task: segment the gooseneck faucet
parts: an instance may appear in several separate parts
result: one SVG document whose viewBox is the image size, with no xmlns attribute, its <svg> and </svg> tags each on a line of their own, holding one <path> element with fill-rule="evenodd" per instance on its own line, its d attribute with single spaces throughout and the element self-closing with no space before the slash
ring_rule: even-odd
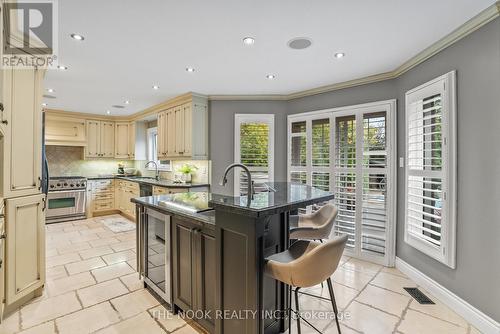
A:
<svg viewBox="0 0 500 334">
<path fill-rule="evenodd" d="M 221 180 L 219 184 L 224 187 L 227 182 L 227 175 L 232 168 L 238 167 L 242 168 L 246 173 L 248 182 L 247 189 L 247 203 L 250 204 L 250 202 L 253 198 L 254 193 L 253 184 L 250 171 L 249 171 L 248 167 L 243 164 L 239 163 L 233 163 L 227 167 Z"/>
<path fill-rule="evenodd" d="M 149 164 L 153 163 L 155 166 L 155 178 L 158 182 L 160 179 L 159 172 L 157 163 L 154 161 L 149 161 L 145 164 L 145 168 L 146 168 L 150 165 Z"/>
</svg>

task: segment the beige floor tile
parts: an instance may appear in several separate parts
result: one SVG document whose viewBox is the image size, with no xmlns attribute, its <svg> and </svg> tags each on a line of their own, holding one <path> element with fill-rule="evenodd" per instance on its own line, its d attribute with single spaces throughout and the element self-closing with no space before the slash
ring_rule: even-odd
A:
<svg viewBox="0 0 500 334">
<path fill-rule="evenodd" d="M 117 298 L 111 300 L 111 302 L 115 308 L 123 318 L 127 318 L 135 315 L 141 312 L 145 311 L 160 304 L 146 289 L 142 289 Z"/>
<path fill-rule="evenodd" d="M 118 239 L 121 241 L 128 241 L 132 240 L 135 241 L 136 239 L 136 235 L 135 231 L 131 232 L 128 232 L 117 234 L 116 237 Z"/>
<path fill-rule="evenodd" d="M 380 272 L 374 279 L 371 283 L 372 284 L 398 293 L 407 295 L 406 291 L 402 288 L 407 287 L 416 287 L 417 285 L 413 282 L 410 279 L 390 274 L 382 272 Z"/>
<path fill-rule="evenodd" d="M 85 272 L 83 271 L 88 271 L 106 266 L 105 262 L 100 258 L 98 256 L 97 258 L 93 258 L 73 263 L 66 265 L 66 268 L 69 274 L 72 275 L 76 273 Z"/>
<path fill-rule="evenodd" d="M 122 276 L 135 272 L 127 263 L 123 262 L 97 269 L 91 271 L 94 276 L 98 282 L 102 282 L 108 280 Z"/>
<path fill-rule="evenodd" d="M 20 315 L 19 311 L 15 311 L 3 319 L 2 323 L 0 325 L 0 333 L 3 334 L 10 334 L 18 332 L 20 329 Z"/>
<path fill-rule="evenodd" d="M 46 285 L 48 292 L 49 296 L 54 296 L 59 295 L 95 284 L 95 280 L 89 272 L 81 273 L 66 277 L 55 280 L 49 280 Z"/>
<path fill-rule="evenodd" d="M 135 240 L 131 240 L 133 241 L 122 241 L 122 242 L 110 245 L 111 248 L 116 252 L 120 252 L 122 251 L 131 249 L 136 247 L 136 243 Z"/>
<path fill-rule="evenodd" d="M 89 228 L 85 225 L 71 225 L 73 226 L 64 227 L 63 230 L 65 232 L 79 231 L 88 229 Z"/>
<path fill-rule="evenodd" d="M 349 287 L 333 282 L 334 295 L 336 300 L 337 305 L 339 309 L 343 309 L 355 298 L 359 291 Z M 328 288 L 326 282 L 325 282 L 323 286 L 319 285 L 308 289 L 304 291 L 320 296 L 330 299 Z"/>
<path fill-rule="evenodd" d="M 200 332 L 196 330 L 188 324 L 183 327 L 179 329 L 174 332 L 176 334 L 199 334 Z"/>
<path fill-rule="evenodd" d="M 107 231 L 102 227 L 98 226 L 88 227 L 89 225 L 87 224 L 88 229 L 80 231 L 80 234 L 83 235 L 95 234 L 105 232 Z"/>
<path fill-rule="evenodd" d="M 118 314 L 111 306 L 108 301 L 76 312 L 57 319 L 56 322 L 59 333 L 78 334 L 92 333 L 93 332 L 111 325 L 120 321 Z"/>
<path fill-rule="evenodd" d="M 73 243 L 77 243 L 90 241 L 99 239 L 100 238 L 98 234 L 92 234 L 84 235 L 78 234 L 80 235 L 70 238 L 70 241 Z"/>
<path fill-rule="evenodd" d="M 131 250 L 125 250 L 127 251 L 123 251 L 115 253 L 102 256 L 102 259 L 109 265 L 115 264 L 120 262 L 124 262 L 135 259 L 136 258 L 136 254 Z"/>
<path fill-rule="evenodd" d="M 68 276 L 64 265 L 62 265 L 58 266 L 49 268 L 46 269 L 46 277 L 47 281 L 52 280 L 53 280 Z"/>
<path fill-rule="evenodd" d="M 407 278 L 408 278 L 407 276 L 397 269 L 392 267 L 383 267 L 382 270 L 382 272 L 391 274 L 402 277 Z"/>
<path fill-rule="evenodd" d="M 398 331 L 405 334 L 440 333 L 438 334 L 464 334 L 467 332 L 466 328 L 461 327 L 457 325 L 441 320 L 413 310 L 408 310 L 404 318 L 398 328 Z"/>
<path fill-rule="evenodd" d="M 98 236 L 103 239 L 106 238 L 114 237 L 117 235 L 114 232 L 110 231 L 104 231 L 106 232 L 101 232 L 97 233 Z"/>
<path fill-rule="evenodd" d="M 83 259 L 87 259 L 104 255 L 108 254 L 113 253 L 113 250 L 108 246 L 102 246 L 100 247 L 93 248 L 86 250 L 78 252 Z"/>
<path fill-rule="evenodd" d="M 395 315 L 401 317 L 404 310 L 408 305 L 411 298 L 407 296 L 400 294 L 369 284 L 361 293 L 356 299 L 356 301 L 372 306 L 387 312 Z"/>
<path fill-rule="evenodd" d="M 70 263 L 76 262 L 81 260 L 80 256 L 76 253 L 70 253 L 68 254 L 60 255 L 49 258 L 46 259 L 46 264 L 47 268 L 49 268 Z"/>
<path fill-rule="evenodd" d="M 137 334 L 141 333 L 148 334 L 162 334 L 166 333 L 147 312 L 142 312 L 141 314 L 96 332 L 100 334 Z"/>
<path fill-rule="evenodd" d="M 56 332 L 55 327 L 55 323 L 54 321 L 50 321 L 37 326 L 33 327 L 30 328 L 20 332 L 19 334 L 55 334 Z"/>
<path fill-rule="evenodd" d="M 117 279 L 115 279 L 84 288 L 77 291 L 78 296 L 84 307 L 88 307 L 99 303 L 128 293 L 129 291 L 124 285 L 124 284 Z"/>
<path fill-rule="evenodd" d="M 61 254 L 74 253 L 79 251 L 86 250 L 91 248 L 90 244 L 87 242 L 80 242 L 82 243 L 72 244 L 62 247 L 60 247 L 56 250 Z"/>
<path fill-rule="evenodd" d="M 82 309 L 74 292 L 70 292 L 66 294 L 46 299 L 36 303 L 30 304 L 22 308 L 21 309 L 21 325 L 23 329 L 25 329 L 42 323 L 73 312 Z"/>
<path fill-rule="evenodd" d="M 46 249 L 46 258 L 47 258 L 59 255 L 59 252 L 58 254 L 57 249 Z"/>
<path fill-rule="evenodd" d="M 113 237 L 110 237 L 106 238 L 89 241 L 92 247 L 98 247 L 113 244 L 121 242 L 117 239 Z"/>
<path fill-rule="evenodd" d="M 441 302 L 435 298 L 426 291 L 421 290 L 432 299 L 435 303 L 434 305 L 430 304 L 421 304 L 413 299 L 410 304 L 410 308 L 418 311 L 441 319 L 458 325 L 462 327 L 467 328 L 468 324 L 463 318 Z"/>
<path fill-rule="evenodd" d="M 342 268 L 338 268 L 332 277 L 332 279 L 336 282 L 358 290 L 362 290 L 366 285 L 372 279 L 374 274 L 369 274 L 358 271 L 355 271 Z"/>
<path fill-rule="evenodd" d="M 139 279 L 139 275 L 136 271 L 135 273 L 120 277 L 120 279 L 127 287 L 130 291 L 133 291 L 138 290 L 143 288 L 143 281 Z"/>
<path fill-rule="evenodd" d="M 471 325 L 470 332 L 469 334 L 481 334 L 481 332 L 477 329 Z"/>
<path fill-rule="evenodd" d="M 165 329 L 169 332 L 172 332 L 186 325 L 186 322 L 177 314 L 176 316 L 167 310 L 161 305 L 158 306 L 149 310 L 150 315 Z"/>
<path fill-rule="evenodd" d="M 137 261 L 135 260 L 129 260 L 131 261 L 127 261 L 127 263 L 135 272 L 137 269 Z"/>
<path fill-rule="evenodd" d="M 344 263 L 343 263 L 342 267 L 346 269 L 358 271 L 365 273 L 377 273 L 383 266 L 369 262 L 357 259 L 351 258 L 349 260 Z"/>
<path fill-rule="evenodd" d="M 342 320 L 344 324 L 356 330 L 371 334 L 383 334 L 392 333 L 399 320 L 398 317 L 388 314 L 366 305 L 354 301 L 346 310 L 345 313 L 346 318 Z"/>
</svg>

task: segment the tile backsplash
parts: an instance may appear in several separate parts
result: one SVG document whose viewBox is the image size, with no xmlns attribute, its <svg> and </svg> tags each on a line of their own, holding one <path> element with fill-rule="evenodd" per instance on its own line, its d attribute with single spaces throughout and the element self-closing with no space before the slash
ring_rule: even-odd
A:
<svg viewBox="0 0 500 334">
<path fill-rule="evenodd" d="M 189 163 L 199 168 L 192 174 L 192 182 L 197 183 L 210 183 L 210 170 L 211 166 L 210 161 L 206 160 L 171 160 L 172 171 L 161 171 L 159 176 L 163 179 L 174 180 L 175 174 L 180 167 L 185 164 Z M 135 163 L 135 167 L 142 175 L 147 176 L 154 176 L 155 171 L 144 168 L 147 161 L 136 160 Z"/>
</svg>

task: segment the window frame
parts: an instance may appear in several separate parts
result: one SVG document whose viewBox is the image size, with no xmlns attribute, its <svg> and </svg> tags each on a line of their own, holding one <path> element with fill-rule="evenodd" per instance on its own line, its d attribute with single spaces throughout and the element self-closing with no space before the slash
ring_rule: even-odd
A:
<svg viewBox="0 0 500 334">
<path fill-rule="evenodd" d="M 456 72 L 452 71 L 405 92 L 405 185 L 404 190 L 405 194 L 404 209 L 404 241 L 409 245 L 453 269 L 456 268 L 456 195 L 457 182 L 456 142 L 457 129 L 456 124 Z M 436 94 L 441 94 L 441 146 L 441 164 L 442 186 L 441 190 L 443 194 L 441 216 L 441 233 L 440 246 L 434 245 L 424 239 L 420 238 L 409 232 L 408 213 L 408 179 L 410 175 L 415 176 L 414 172 L 410 173 L 409 162 L 409 142 L 408 135 L 410 104 L 414 101 L 418 101 Z M 421 171 L 421 177 L 432 177 L 432 173 L 426 174 L 426 171 Z"/>
<path fill-rule="evenodd" d="M 150 127 L 152 128 L 147 128 L 146 132 L 147 146 L 147 153 L 146 151 L 148 161 L 153 161 L 157 162 L 158 170 L 163 171 L 172 171 L 172 165 L 170 160 L 159 160 L 155 159 L 154 160 L 155 154 L 157 158 L 157 151 L 154 150 L 155 147 L 153 147 L 152 142 L 152 138 L 155 133 L 158 141 L 158 128 L 156 127 Z M 147 169 L 151 171 L 155 171 L 155 167 L 152 165 L 148 165 Z M 168 164 L 164 163 L 161 162 L 164 161 L 168 161 Z M 157 145 L 159 143 L 158 142 L 155 144 Z"/>
<path fill-rule="evenodd" d="M 269 125 L 268 156 L 269 165 L 268 168 L 268 182 L 274 182 L 275 137 L 275 119 L 274 114 L 235 114 L 234 119 L 234 163 L 241 163 L 240 130 L 240 125 L 246 123 L 265 123 Z M 239 189 L 239 170 L 233 171 L 234 177 L 233 190 L 234 196 L 240 196 Z"/>
</svg>

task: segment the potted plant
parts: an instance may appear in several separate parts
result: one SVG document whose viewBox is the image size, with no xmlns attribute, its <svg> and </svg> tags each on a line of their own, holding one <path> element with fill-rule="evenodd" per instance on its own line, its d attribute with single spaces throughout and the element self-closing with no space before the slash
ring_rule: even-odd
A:
<svg viewBox="0 0 500 334">
<path fill-rule="evenodd" d="M 191 182 L 192 176 L 192 174 L 199 168 L 191 164 L 183 164 L 178 170 L 181 174 L 181 180 L 183 183 L 187 183 Z"/>
</svg>

